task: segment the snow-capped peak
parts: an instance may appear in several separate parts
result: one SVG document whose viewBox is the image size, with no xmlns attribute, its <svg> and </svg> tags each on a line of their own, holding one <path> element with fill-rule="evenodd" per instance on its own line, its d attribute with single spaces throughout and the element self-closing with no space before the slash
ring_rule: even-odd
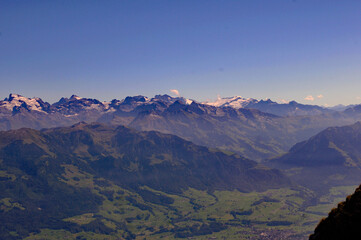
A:
<svg viewBox="0 0 361 240">
<path fill-rule="evenodd" d="M 253 103 L 257 103 L 258 101 L 258 100 L 251 98 L 244 98 L 240 96 L 236 96 L 232 97 L 228 97 L 222 98 L 218 97 L 218 98 L 216 101 L 212 102 L 206 102 L 202 103 L 205 104 L 217 107 L 225 107 L 242 108 L 246 107 L 248 104 Z"/>
<path fill-rule="evenodd" d="M 10 111 L 14 111 L 14 107 L 20 108 L 18 107 L 24 107 L 28 110 L 31 111 L 35 111 L 44 112 L 43 107 L 45 103 L 39 98 L 27 98 L 22 96 L 18 94 L 10 94 L 9 97 L 0 102 L 0 108 L 4 108 Z"/>
<path fill-rule="evenodd" d="M 5 98 L 4 101 L 10 101 L 14 99 L 19 99 L 24 98 L 24 97 L 18 94 L 16 94 L 10 93 L 8 98 Z"/>
</svg>

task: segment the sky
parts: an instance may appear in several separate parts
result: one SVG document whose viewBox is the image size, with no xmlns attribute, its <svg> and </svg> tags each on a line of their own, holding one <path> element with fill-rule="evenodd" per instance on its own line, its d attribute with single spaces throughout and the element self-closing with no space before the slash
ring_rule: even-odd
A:
<svg viewBox="0 0 361 240">
<path fill-rule="evenodd" d="M 149 0 L 93 1 L 89 0 L 67 1 L 34 1 L 0 0 L 0 98 L 5 98 L 10 93 L 17 93 L 27 97 L 39 97 L 51 103 L 73 94 L 101 100 L 121 99 L 127 96 L 140 95 L 151 97 L 157 94 L 179 94 L 184 97 L 201 101 L 214 100 L 218 97 L 240 96 L 260 99 L 271 99 L 278 102 L 295 100 L 301 103 L 322 105 L 351 104 L 361 103 L 361 0 L 240 0 L 236 1 L 190 0 L 173 1 Z"/>
</svg>

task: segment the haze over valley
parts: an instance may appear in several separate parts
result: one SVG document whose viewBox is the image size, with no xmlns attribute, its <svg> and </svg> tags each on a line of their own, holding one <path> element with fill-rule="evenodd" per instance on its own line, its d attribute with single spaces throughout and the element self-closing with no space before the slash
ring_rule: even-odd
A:
<svg viewBox="0 0 361 240">
<path fill-rule="evenodd" d="M 0 0 L 0 240 L 163 240 L 184 239 L 209 240 L 354 240 L 361 236 L 361 67 L 361 2 L 356 0 L 340 1 L 283 0 L 221 1 L 214 0 L 182 1 L 158 0 L 82 1 Z"/>
<path fill-rule="evenodd" d="M 160 95 L 150 98 L 141 95 L 108 102 L 74 96 L 62 99 L 50 105 L 39 98 L 29 98 L 16 94 L 11 94 L 0 103 L 1 140 L 1 218 L 7 220 L 3 222 L 1 234 L 6 239 L 28 238 L 33 239 L 60 237 L 102 239 L 134 239 L 143 238 L 150 239 L 195 237 L 201 239 L 211 236 L 233 239 L 305 239 L 333 205 L 351 192 L 361 181 L 359 145 L 361 141 L 361 117 L 357 105 L 338 111 L 314 105 L 305 105 L 294 102 L 280 104 L 272 101 L 261 101 L 238 97 L 226 98 L 216 103 L 202 103 L 180 97 Z"/>
</svg>

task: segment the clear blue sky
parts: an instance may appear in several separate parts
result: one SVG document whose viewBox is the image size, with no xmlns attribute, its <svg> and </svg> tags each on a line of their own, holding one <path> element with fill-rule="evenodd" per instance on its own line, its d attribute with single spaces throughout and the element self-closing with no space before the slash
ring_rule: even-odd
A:
<svg viewBox="0 0 361 240">
<path fill-rule="evenodd" d="M 182 96 L 198 100 L 216 99 L 218 93 L 221 97 L 237 95 L 262 99 L 270 98 L 274 100 L 295 100 L 302 103 L 335 105 L 340 104 L 361 103 L 361 0 L 256 0 L 222 1 L 202 0 L 157 1 L 120 1 L 32 1 L 0 0 L 0 97 L 4 98 L 11 92 L 31 97 L 38 96 L 49 102 L 57 101 L 60 97 L 74 94 L 106 100 L 140 94 L 150 96 L 160 93 L 170 93 L 169 89 L 178 89 Z M 313 96 L 314 101 L 304 100 L 309 95 Z"/>
</svg>

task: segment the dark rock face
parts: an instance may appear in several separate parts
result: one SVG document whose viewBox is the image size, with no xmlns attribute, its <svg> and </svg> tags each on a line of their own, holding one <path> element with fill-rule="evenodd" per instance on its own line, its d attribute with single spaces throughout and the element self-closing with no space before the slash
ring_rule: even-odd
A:
<svg viewBox="0 0 361 240">
<path fill-rule="evenodd" d="M 356 189 L 355 193 L 347 197 L 346 201 L 338 204 L 337 208 L 333 209 L 329 214 L 327 218 L 323 219 L 316 228 L 314 234 L 311 235 L 309 239 L 312 240 L 340 240 L 338 239 L 353 240 L 360 239 L 361 233 L 361 186 Z"/>
<path fill-rule="evenodd" d="M 89 111 L 93 110 L 100 111 L 106 111 L 107 107 L 102 103 L 99 101 L 95 99 L 80 98 L 76 95 L 72 95 L 68 100 L 68 98 L 64 98 L 60 99 L 60 101 L 51 105 L 49 113 L 60 113 L 66 115 L 72 115 L 80 113 L 80 112 L 88 110 Z"/>
</svg>

